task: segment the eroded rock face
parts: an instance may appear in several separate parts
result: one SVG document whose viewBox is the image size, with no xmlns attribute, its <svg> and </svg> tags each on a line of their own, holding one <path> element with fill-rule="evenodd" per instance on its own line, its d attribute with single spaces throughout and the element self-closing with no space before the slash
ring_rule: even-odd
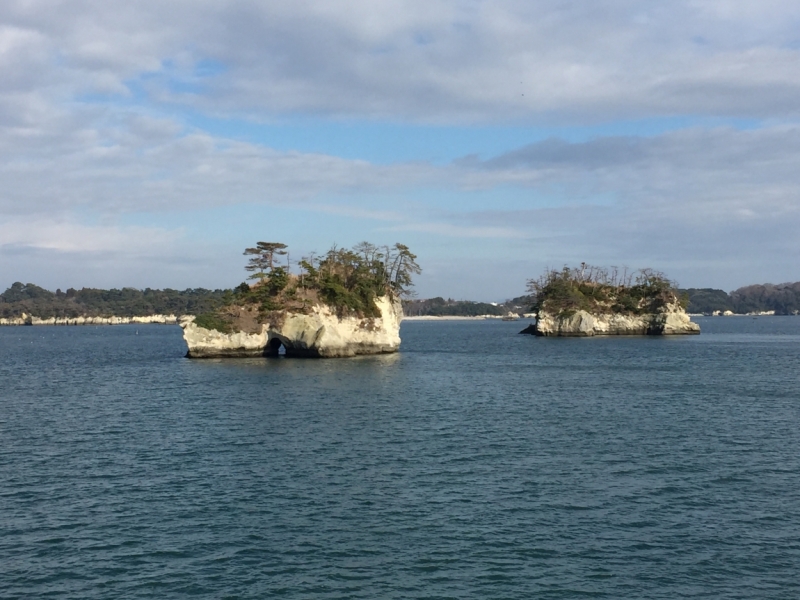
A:
<svg viewBox="0 0 800 600">
<path fill-rule="evenodd" d="M 645 315 L 593 314 L 581 310 L 567 317 L 559 318 L 544 311 L 539 313 L 536 324 L 522 332 L 542 336 L 571 336 L 575 337 L 601 335 L 665 335 L 700 334 L 700 327 L 691 321 L 683 309 L 676 305 L 668 305 L 663 312 Z"/>
<path fill-rule="evenodd" d="M 195 316 L 181 317 L 180 324 L 183 330 L 183 335 L 188 347 L 187 356 L 196 358 L 237 357 L 250 357 L 263 355 L 267 342 L 267 336 L 266 331 L 253 334 L 239 332 L 228 334 L 199 327 L 194 322 Z"/>
<path fill-rule="evenodd" d="M 250 334 L 243 332 L 227 334 L 198 327 L 190 317 L 181 321 L 189 357 L 232 357 L 265 356 L 277 355 L 282 345 L 288 357 L 343 357 L 396 352 L 400 346 L 399 328 L 402 317 L 402 308 L 399 301 L 391 301 L 387 296 L 375 300 L 382 316 L 374 318 L 347 317 L 339 318 L 329 307 L 322 305 L 315 306 L 310 314 L 277 313 L 272 322 L 263 324 L 260 332 Z"/>
</svg>

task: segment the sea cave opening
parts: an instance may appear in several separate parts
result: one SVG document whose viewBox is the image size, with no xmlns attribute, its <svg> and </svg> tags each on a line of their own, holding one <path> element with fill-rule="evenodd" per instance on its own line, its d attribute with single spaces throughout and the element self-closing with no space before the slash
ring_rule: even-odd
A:
<svg viewBox="0 0 800 600">
<path fill-rule="evenodd" d="M 272 338 L 269 342 L 267 355 L 275 357 L 280 356 L 286 356 L 286 349 L 284 345 L 280 339 L 276 338 Z"/>
</svg>

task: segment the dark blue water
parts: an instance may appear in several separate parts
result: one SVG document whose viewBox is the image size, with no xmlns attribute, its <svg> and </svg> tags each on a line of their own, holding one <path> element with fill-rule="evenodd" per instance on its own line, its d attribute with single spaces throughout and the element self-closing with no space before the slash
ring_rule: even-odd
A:
<svg viewBox="0 0 800 600">
<path fill-rule="evenodd" d="M 682 338 L 539 339 L 515 334 L 525 323 L 479 322 L 406 322 L 402 328 L 403 352 L 393 356 L 330 360 L 187 361 L 179 327 L 158 326 L 0 328 L 0 597 L 5 598 L 693 598 L 800 598 L 800 317 L 701 318 L 702 336 Z"/>
</svg>

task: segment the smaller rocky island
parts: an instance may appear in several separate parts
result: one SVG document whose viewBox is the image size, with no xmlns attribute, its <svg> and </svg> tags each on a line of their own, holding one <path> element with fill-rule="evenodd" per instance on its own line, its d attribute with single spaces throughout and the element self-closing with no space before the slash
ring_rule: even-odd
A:
<svg viewBox="0 0 800 600">
<path fill-rule="evenodd" d="M 226 304 L 213 311 L 193 317 L 183 317 L 180 322 L 188 349 L 187 358 L 277 356 L 282 353 L 289 357 L 344 357 L 397 352 L 400 344 L 399 329 L 403 314 L 400 299 L 412 283 L 412 276 L 420 272 L 415 255 L 403 244 L 383 248 L 364 242 L 351 249 L 333 248 L 321 257 L 309 256 L 298 261 L 299 272 L 292 272 L 285 243 L 258 242 L 257 246 L 244 251 L 250 258 L 246 269 L 252 272 L 253 286 L 245 282 L 236 288 Z M 285 256 L 286 266 L 281 265 Z"/>
<path fill-rule="evenodd" d="M 648 269 L 631 273 L 595 267 L 583 263 L 579 268 L 565 267 L 561 270 L 549 270 L 538 279 L 528 281 L 528 290 L 533 294 L 534 302 L 532 309 L 536 316 L 536 322 L 520 332 L 540 336 L 581 337 L 600 335 L 667 335 L 700 334 L 700 327 L 691 321 L 685 310 L 688 299 L 679 295 L 676 286 L 661 273 Z"/>
</svg>

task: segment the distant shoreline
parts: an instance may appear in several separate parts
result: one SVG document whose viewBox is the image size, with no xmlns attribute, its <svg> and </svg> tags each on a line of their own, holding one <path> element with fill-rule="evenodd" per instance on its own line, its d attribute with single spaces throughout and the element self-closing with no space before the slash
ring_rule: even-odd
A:
<svg viewBox="0 0 800 600">
<path fill-rule="evenodd" d="M 60 326 L 110 325 L 139 324 L 164 324 L 173 325 L 179 323 L 179 317 L 175 315 L 163 315 L 158 314 L 153 315 L 126 317 L 113 316 L 107 317 L 91 317 L 87 316 L 71 317 L 52 317 L 44 319 L 27 315 L 20 317 L 0 318 L 0 326 L 39 326 L 43 325 Z"/>
<path fill-rule="evenodd" d="M 425 315 L 427 316 L 404 316 L 402 321 L 433 321 L 456 320 L 502 320 L 503 316 L 488 315 L 472 316 L 457 316 L 453 315 L 437 316 Z M 513 320 L 520 321 L 527 319 L 533 319 L 533 317 L 522 317 Z"/>
<path fill-rule="evenodd" d="M 179 323 L 180 317 L 173 315 L 156 315 L 125 317 L 114 316 L 108 317 L 89 317 L 51 318 L 43 319 L 27 316 L 23 317 L 0 318 L 0 326 L 39 326 L 43 325 L 60 326 L 105 325 L 142 324 L 164 324 L 173 325 Z M 446 315 L 442 316 L 404 316 L 402 321 L 429 322 L 458 321 L 502 321 L 504 317 L 493 315 L 467 316 Z M 772 313 L 762 313 L 715 315 L 688 313 L 689 317 L 754 317 L 785 316 Z M 518 322 L 535 320 L 535 316 L 527 315 L 513 320 Z"/>
</svg>

